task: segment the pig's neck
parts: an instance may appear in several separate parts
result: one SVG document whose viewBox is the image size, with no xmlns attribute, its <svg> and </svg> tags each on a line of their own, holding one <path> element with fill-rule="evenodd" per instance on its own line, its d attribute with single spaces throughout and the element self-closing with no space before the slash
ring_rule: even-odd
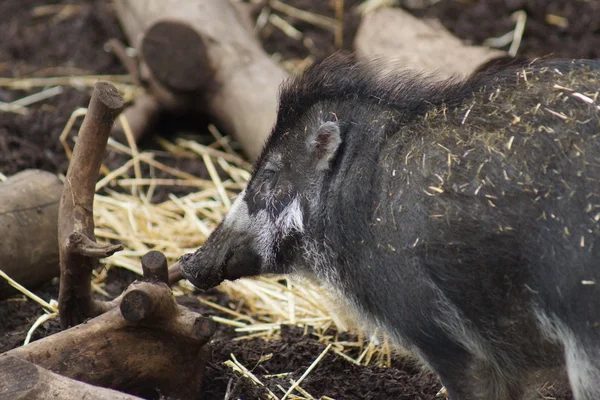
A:
<svg viewBox="0 0 600 400">
<path fill-rule="evenodd" d="M 356 268 L 367 269 L 374 266 L 367 265 L 368 256 L 365 248 L 374 244 L 375 240 L 372 224 L 372 218 L 380 203 L 381 176 L 379 164 L 379 157 L 390 133 L 394 128 L 389 115 L 378 115 L 361 126 L 354 123 L 345 135 L 341 152 L 332 166 L 332 172 L 324 184 L 319 198 L 323 205 L 322 212 L 309 220 L 308 228 L 310 238 L 304 248 L 304 253 L 307 265 L 321 281 L 325 281 L 328 287 L 338 287 L 341 292 L 354 303 L 358 296 L 357 303 L 372 303 L 362 295 L 357 296 L 357 292 L 353 287 L 355 278 L 362 280 Z M 361 281 L 366 290 L 374 279 Z"/>
<path fill-rule="evenodd" d="M 398 255 L 395 251 L 403 251 L 407 235 L 400 229 L 394 229 L 392 223 L 386 219 L 392 206 L 397 206 L 388 192 L 389 179 L 396 165 L 402 164 L 403 160 L 388 162 L 386 154 L 401 157 L 402 151 L 396 148 L 398 137 L 390 138 L 401 129 L 397 115 L 381 113 L 362 125 L 356 124 L 351 127 L 344 138 L 341 153 L 332 166 L 332 173 L 325 183 L 320 196 L 324 205 L 321 212 L 309 221 L 309 237 L 304 253 L 307 263 L 319 280 L 329 287 L 334 287 L 370 321 L 380 325 L 394 325 L 402 310 L 408 309 L 401 303 L 402 299 L 395 291 L 406 285 L 413 288 L 421 285 L 427 280 L 418 269 L 398 264 Z M 390 309 L 397 310 L 394 315 L 390 315 Z"/>
</svg>

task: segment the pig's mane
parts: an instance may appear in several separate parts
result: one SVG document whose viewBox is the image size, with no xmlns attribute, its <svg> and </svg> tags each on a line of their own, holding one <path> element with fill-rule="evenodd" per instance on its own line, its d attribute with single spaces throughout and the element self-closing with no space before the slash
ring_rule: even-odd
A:
<svg viewBox="0 0 600 400">
<path fill-rule="evenodd" d="M 357 101 L 365 103 L 377 104 L 412 115 L 424 114 L 429 108 L 445 103 L 448 107 L 463 101 L 465 97 L 480 89 L 483 83 L 490 83 L 490 79 L 497 75 L 499 70 L 493 62 L 481 68 L 466 80 L 456 77 L 445 80 L 433 79 L 431 75 L 405 69 L 397 63 L 381 59 L 357 60 L 353 57 L 337 54 L 308 69 L 302 76 L 287 80 L 281 86 L 276 131 L 283 132 L 289 129 L 316 103 L 326 101 Z M 513 68 L 503 69 L 501 75 L 514 74 L 514 67 L 522 66 L 524 62 L 514 62 Z"/>
</svg>

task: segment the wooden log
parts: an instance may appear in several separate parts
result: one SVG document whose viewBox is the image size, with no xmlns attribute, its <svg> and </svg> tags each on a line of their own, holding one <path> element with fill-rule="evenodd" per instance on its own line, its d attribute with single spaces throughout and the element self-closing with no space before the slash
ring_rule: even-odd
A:
<svg viewBox="0 0 600 400">
<path fill-rule="evenodd" d="M 275 121 L 279 86 L 288 75 L 282 68 L 267 55 L 254 35 L 246 28 L 247 23 L 229 0 L 117 0 L 115 3 L 118 17 L 131 45 L 137 48 L 150 74 L 150 92 L 167 108 L 174 108 L 204 111 L 213 117 L 219 127 L 239 141 L 248 157 L 253 160 L 257 158 Z"/>
<path fill-rule="evenodd" d="M 355 39 L 354 46 L 358 57 L 367 58 L 382 57 L 399 61 L 395 65 L 429 73 L 433 73 L 443 79 L 452 76 L 463 76 L 471 74 L 478 66 L 493 58 L 500 57 L 506 53 L 483 47 L 466 45 L 448 31 L 437 21 L 426 21 L 417 18 L 398 8 L 382 8 L 363 17 Z"/>
<path fill-rule="evenodd" d="M 10 356 L 8 357 L 0 358 L 0 400 L 78 400 L 82 399 L 91 400 L 141 400 L 140 396 L 136 397 L 113 390 L 94 386 L 58 375 L 25 360 Z"/>
<path fill-rule="evenodd" d="M 57 227 L 59 203 L 63 185 L 56 175 L 45 171 L 37 170 L 26 170 L 13 175 L 0 184 L 0 269 L 9 276 L 27 288 L 32 288 L 59 275 L 59 255 L 57 243 Z M 13 295 L 17 292 L 10 287 L 6 281 L 0 278 L 0 299 Z"/>
<path fill-rule="evenodd" d="M 16 357 L 30 362 L 66 377 L 144 397 L 149 395 L 149 390 L 157 390 L 167 397 L 182 399 L 196 399 L 201 387 L 205 365 L 210 359 L 210 348 L 206 345 L 215 330 L 215 322 L 177 304 L 168 286 L 163 283 L 135 282 L 121 296 L 120 306 L 82 324 L 0 355 L 0 363 L 7 357 Z"/>
<path fill-rule="evenodd" d="M 62 328 L 76 325 L 88 318 L 99 314 L 107 309 L 104 304 L 93 300 L 91 296 L 91 280 L 92 270 L 97 267 L 99 258 L 106 257 L 123 248 L 122 244 L 103 246 L 96 243 L 94 234 L 93 201 L 95 193 L 95 187 L 109 134 L 115 118 L 123 110 L 123 100 L 115 87 L 107 82 L 98 82 L 95 87 L 87 112 L 79 132 L 67 173 L 59 209 L 58 236 L 61 276 L 59 299 L 59 314 Z"/>
</svg>

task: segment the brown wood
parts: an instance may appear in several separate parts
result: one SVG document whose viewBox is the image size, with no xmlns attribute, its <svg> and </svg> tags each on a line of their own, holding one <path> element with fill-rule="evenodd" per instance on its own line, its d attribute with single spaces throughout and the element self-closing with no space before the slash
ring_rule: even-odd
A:
<svg viewBox="0 0 600 400">
<path fill-rule="evenodd" d="M 61 280 L 59 296 L 59 311 L 62 328 L 76 325 L 88 318 L 97 315 L 107 309 L 102 303 L 93 301 L 91 297 L 91 272 L 98 264 L 98 258 L 107 257 L 124 247 L 120 245 L 103 246 L 96 243 L 94 234 L 93 201 L 98 174 L 114 119 L 123 110 L 123 100 L 115 87 L 107 82 L 98 82 L 95 87 L 85 118 L 79 132 L 67 173 L 59 208 L 58 235 L 58 243 L 60 258 Z"/>
<path fill-rule="evenodd" d="M 136 57 L 131 57 L 127 54 L 127 50 L 124 44 L 120 40 L 113 38 L 106 42 L 105 47 L 107 51 L 111 51 L 119 60 L 130 76 L 133 83 L 137 86 L 142 86 L 142 81 L 140 76 L 139 65 Z"/>
<path fill-rule="evenodd" d="M 391 59 L 396 61 L 390 67 L 412 69 L 435 75 L 441 79 L 445 79 L 454 76 L 465 76 L 470 74 L 481 64 L 490 59 L 498 57 L 505 53 L 482 46 L 471 46 L 464 43 L 443 27 L 439 21 L 435 20 L 424 21 L 399 8 L 386 7 L 377 10 L 363 17 L 354 41 L 354 46 L 357 56 L 368 59 L 375 58 Z"/>
<path fill-rule="evenodd" d="M 169 267 L 168 271 L 168 275 L 169 285 L 172 285 L 185 278 L 183 276 L 178 262 L 176 262 Z"/>
<path fill-rule="evenodd" d="M 265 53 L 259 42 L 247 28 L 248 22 L 228 0 L 116 0 L 117 14 L 131 44 L 138 49 L 150 75 L 150 91 L 166 109 L 173 108 L 205 111 L 214 118 L 218 126 L 240 142 L 247 156 L 253 161 L 258 157 L 275 121 L 279 85 L 289 75 Z"/>
<path fill-rule="evenodd" d="M 58 375 L 25 360 L 10 356 L 0 358 L 0 400 L 79 400 L 83 399 L 90 400 L 141 400 L 140 396 L 136 397 L 113 390 L 94 386 Z"/>
<path fill-rule="evenodd" d="M 145 280 L 161 282 L 167 284 L 169 283 L 168 272 L 167 260 L 163 253 L 158 251 L 150 251 L 145 254 L 141 259 L 143 274 Z"/>
<path fill-rule="evenodd" d="M 136 282 L 124 292 L 120 306 L 82 324 L 0 355 L 0 364 L 7 357 L 18 357 L 66 377 L 79 380 L 94 385 L 110 388 L 145 397 L 149 388 L 156 388 L 166 397 L 182 399 L 196 399 L 202 383 L 205 364 L 210 358 L 210 349 L 206 344 L 215 331 L 214 322 L 182 306 L 177 305 L 168 286 L 163 283 Z M 144 293 L 150 302 L 127 302 L 130 295 Z M 132 323 L 122 312 L 124 308 L 136 316 Z"/>
<path fill-rule="evenodd" d="M 176 304 L 172 301 L 168 289 L 162 288 L 167 284 L 160 283 L 154 284 L 148 283 L 135 285 L 137 288 L 129 290 L 123 296 L 119 306 L 122 315 L 125 320 L 132 322 L 138 322 L 144 320 L 153 315 L 161 318 L 165 318 L 177 312 Z"/>
<path fill-rule="evenodd" d="M 57 243 L 57 231 L 58 211 L 63 185 L 56 175 L 45 171 L 37 170 L 25 170 L 11 176 L 0 185 L 0 269 L 23 286 L 32 288 L 59 275 L 59 253 Z M 16 290 L 9 286 L 7 282 L 0 278 L 0 299 L 16 294 Z"/>
</svg>

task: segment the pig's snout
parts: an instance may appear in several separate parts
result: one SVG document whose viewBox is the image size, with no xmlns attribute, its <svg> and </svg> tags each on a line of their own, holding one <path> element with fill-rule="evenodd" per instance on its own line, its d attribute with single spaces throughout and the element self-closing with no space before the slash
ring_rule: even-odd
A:
<svg viewBox="0 0 600 400">
<path fill-rule="evenodd" d="M 207 290 L 220 284 L 224 279 L 223 266 L 218 264 L 209 263 L 210 257 L 207 256 L 204 248 L 201 248 L 193 253 L 184 255 L 180 258 L 179 263 L 181 269 L 182 275 L 196 287 L 202 290 Z"/>
<path fill-rule="evenodd" d="M 179 262 L 183 276 L 199 289 L 206 290 L 215 287 L 225 280 L 234 280 L 243 277 L 255 276 L 260 273 L 261 258 L 249 245 L 248 241 L 243 238 L 239 240 L 233 240 L 225 236 L 223 231 L 219 229 L 213 233 L 205 245 L 193 253 L 182 256 Z"/>
</svg>

